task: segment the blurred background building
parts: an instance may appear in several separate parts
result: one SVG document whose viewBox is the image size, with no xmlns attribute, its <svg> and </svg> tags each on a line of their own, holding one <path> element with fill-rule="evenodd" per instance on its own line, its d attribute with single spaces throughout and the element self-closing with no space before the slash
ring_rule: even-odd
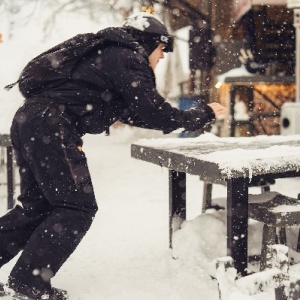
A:
<svg viewBox="0 0 300 300">
<path fill-rule="evenodd" d="M 184 36 L 188 39 L 189 49 L 188 57 L 189 71 L 188 76 L 180 76 L 186 80 L 177 83 L 181 88 L 179 97 L 185 100 L 190 99 L 195 102 L 210 102 L 216 100 L 229 107 L 230 113 L 229 117 L 221 125 L 219 134 L 236 136 L 240 135 L 247 136 L 259 134 L 280 134 L 280 113 L 282 105 L 286 102 L 295 102 L 295 49 L 296 41 L 295 28 L 293 24 L 293 9 L 289 9 L 285 0 L 266 0 L 260 1 L 252 0 L 212 0 L 208 1 L 198 0 L 170 0 L 161 2 L 169 25 L 175 33 L 181 32 L 184 28 L 189 32 Z"/>
</svg>

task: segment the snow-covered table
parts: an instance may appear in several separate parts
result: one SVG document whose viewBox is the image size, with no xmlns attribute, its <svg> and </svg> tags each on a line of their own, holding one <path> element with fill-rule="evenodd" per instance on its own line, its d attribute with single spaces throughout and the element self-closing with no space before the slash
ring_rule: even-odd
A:
<svg viewBox="0 0 300 300">
<path fill-rule="evenodd" d="M 131 145 L 131 157 L 156 164 L 169 169 L 169 187 L 170 247 L 172 247 L 172 234 L 186 218 L 186 174 L 198 175 L 202 179 L 210 182 L 227 181 L 227 249 L 228 255 L 233 257 L 237 270 L 242 274 L 246 274 L 245 269 L 247 265 L 248 189 L 250 180 L 262 178 L 266 180 L 289 177 L 300 177 L 300 135 L 286 136 L 263 136 L 238 138 L 232 137 L 220 138 L 208 133 L 196 138 L 178 139 L 174 138 L 144 139 Z"/>
</svg>

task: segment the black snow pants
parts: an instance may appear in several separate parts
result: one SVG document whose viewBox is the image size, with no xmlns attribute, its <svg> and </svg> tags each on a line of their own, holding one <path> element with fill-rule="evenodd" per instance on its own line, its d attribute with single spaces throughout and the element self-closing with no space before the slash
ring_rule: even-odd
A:
<svg viewBox="0 0 300 300">
<path fill-rule="evenodd" d="M 42 289 L 49 289 L 51 285 L 50 280 L 76 248 L 88 230 L 96 213 L 97 209 L 93 188 L 85 156 L 81 149 L 82 143 L 81 137 L 76 130 L 75 120 L 67 114 L 64 106 L 34 103 L 32 104 L 25 104 L 16 112 L 11 129 L 11 137 L 15 155 L 20 174 L 21 186 L 21 193 L 18 199 L 20 203 L 5 215 L 0 218 L 0 267 L 5 264 L 22 251 L 20 256 L 12 270 L 10 276 L 20 283 Z"/>
</svg>

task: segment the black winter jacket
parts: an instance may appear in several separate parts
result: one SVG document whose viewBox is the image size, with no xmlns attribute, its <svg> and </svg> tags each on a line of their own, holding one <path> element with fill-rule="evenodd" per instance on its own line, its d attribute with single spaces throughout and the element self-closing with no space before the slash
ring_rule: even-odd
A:
<svg viewBox="0 0 300 300">
<path fill-rule="evenodd" d="M 200 108 L 184 111 L 174 108 L 161 97 L 156 89 L 155 77 L 152 69 L 149 65 L 148 57 L 142 47 L 122 28 L 108 28 L 97 33 L 100 36 L 104 38 L 105 42 L 88 52 L 77 64 L 73 71 L 70 79 L 58 81 L 54 84 L 46 84 L 37 91 L 26 96 L 29 102 L 59 103 L 64 107 L 64 111 L 72 116 L 76 121 L 78 130 L 81 134 L 90 133 L 94 134 L 103 132 L 112 124 L 118 120 L 124 123 L 145 128 L 161 130 L 167 133 L 179 128 L 183 128 L 192 131 L 202 128 L 213 120 L 215 116 L 211 108 L 206 105 Z"/>
</svg>

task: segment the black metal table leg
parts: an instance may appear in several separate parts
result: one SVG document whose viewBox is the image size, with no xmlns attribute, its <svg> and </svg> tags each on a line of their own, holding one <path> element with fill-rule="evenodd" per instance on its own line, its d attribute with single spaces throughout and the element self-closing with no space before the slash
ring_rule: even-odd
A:
<svg viewBox="0 0 300 300">
<path fill-rule="evenodd" d="M 177 172 L 169 169 L 169 247 L 172 248 L 172 238 L 173 232 L 179 229 L 181 224 L 186 218 L 186 174 L 182 172 Z"/>
<path fill-rule="evenodd" d="M 213 184 L 209 182 L 204 181 L 203 192 L 203 198 L 202 209 L 202 213 L 206 213 L 204 212 L 209 208 L 211 208 L 212 204 L 212 190 Z"/>
<path fill-rule="evenodd" d="M 12 146 L 7 146 L 7 184 L 8 202 L 7 206 L 9 210 L 10 209 L 13 208 L 15 203 L 14 202 L 14 174 L 13 155 L 13 151 Z"/>
<path fill-rule="evenodd" d="M 248 178 L 234 178 L 227 181 L 227 254 L 233 258 L 237 271 L 243 276 L 247 274 L 247 250 L 248 228 Z"/>
</svg>

